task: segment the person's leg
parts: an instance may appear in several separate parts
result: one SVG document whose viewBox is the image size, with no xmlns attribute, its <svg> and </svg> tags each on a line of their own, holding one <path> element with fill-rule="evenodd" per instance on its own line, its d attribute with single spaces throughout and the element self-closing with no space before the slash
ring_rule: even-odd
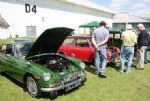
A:
<svg viewBox="0 0 150 101">
<path fill-rule="evenodd" d="M 140 51 L 138 51 L 140 50 L 136 51 L 136 54 L 135 65 L 138 70 L 140 64 L 140 60 L 141 54 L 140 56 Z"/>
<path fill-rule="evenodd" d="M 144 68 L 144 55 L 146 47 L 144 46 L 142 46 L 140 50 L 140 61 L 139 62 L 140 68 Z"/>
<path fill-rule="evenodd" d="M 102 72 L 104 73 L 106 68 L 107 62 L 107 61 L 106 48 L 104 47 L 100 49 L 101 58 L 102 62 L 102 66 L 101 71 Z"/>
<path fill-rule="evenodd" d="M 144 56 L 144 63 L 147 64 L 147 49 L 145 49 Z"/>
<path fill-rule="evenodd" d="M 126 47 L 123 47 L 121 54 L 121 63 L 120 72 L 123 72 L 124 70 L 124 65 L 126 58 L 126 54 L 127 50 L 126 52 Z"/>
<path fill-rule="evenodd" d="M 95 50 L 94 58 L 94 62 L 96 74 L 100 73 L 99 72 L 100 62 L 100 56 L 99 51 Z"/>
<path fill-rule="evenodd" d="M 126 73 L 130 72 L 130 69 L 131 67 L 134 54 L 134 47 L 129 47 L 127 56 L 128 58 L 127 70 Z"/>
</svg>

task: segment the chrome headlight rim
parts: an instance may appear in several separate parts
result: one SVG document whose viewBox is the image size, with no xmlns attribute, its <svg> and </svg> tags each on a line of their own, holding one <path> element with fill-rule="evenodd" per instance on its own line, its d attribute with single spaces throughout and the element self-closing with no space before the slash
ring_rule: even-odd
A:
<svg viewBox="0 0 150 101">
<path fill-rule="evenodd" d="M 85 69 L 85 65 L 86 66 L 84 62 L 81 62 L 80 65 L 81 68 L 84 69 Z"/>
<path fill-rule="evenodd" d="M 43 78 L 45 81 L 49 81 L 51 79 L 51 75 L 48 73 L 43 73 Z"/>
</svg>

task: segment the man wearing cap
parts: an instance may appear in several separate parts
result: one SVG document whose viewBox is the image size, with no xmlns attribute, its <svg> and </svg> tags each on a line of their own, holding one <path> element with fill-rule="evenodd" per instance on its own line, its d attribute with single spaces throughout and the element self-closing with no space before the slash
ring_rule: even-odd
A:
<svg viewBox="0 0 150 101">
<path fill-rule="evenodd" d="M 108 40 L 109 36 L 109 32 L 105 27 L 106 23 L 103 21 L 102 21 L 99 23 L 100 27 L 94 30 L 92 34 L 92 43 L 94 44 L 95 48 L 94 62 L 95 66 L 96 74 L 99 76 L 106 77 L 105 73 L 105 69 L 107 64 L 106 55 L 106 49 L 107 45 L 106 44 Z M 102 67 L 100 71 L 100 62 L 102 62 L 101 65 Z"/>
<path fill-rule="evenodd" d="M 139 30 L 139 33 L 137 41 L 137 49 L 138 47 L 137 52 L 137 67 L 138 65 L 140 66 L 136 69 L 143 70 L 144 68 L 144 54 L 148 45 L 148 41 L 149 35 L 147 31 L 146 32 L 145 28 L 143 24 L 138 24 L 138 26 L 137 26 Z"/>
<path fill-rule="evenodd" d="M 137 41 L 137 37 L 135 33 L 135 32 L 132 31 L 132 25 L 128 24 L 130 25 L 127 25 L 127 30 L 122 33 L 122 38 L 123 44 L 121 54 L 121 65 L 120 72 L 123 73 L 125 69 L 124 68 L 125 61 L 127 58 L 128 61 L 127 66 L 126 73 L 129 73 L 130 72 L 131 64 L 132 66 L 132 61 L 134 54 L 134 46 Z"/>
</svg>

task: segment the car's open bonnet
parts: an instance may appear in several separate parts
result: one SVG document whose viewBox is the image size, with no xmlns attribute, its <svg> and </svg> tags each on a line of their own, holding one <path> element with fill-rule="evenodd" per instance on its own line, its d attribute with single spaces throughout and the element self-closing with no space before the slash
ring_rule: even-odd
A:
<svg viewBox="0 0 150 101">
<path fill-rule="evenodd" d="M 58 28 L 53 28 L 45 30 L 39 37 L 35 42 L 31 48 L 26 56 L 26 58 L 30 57 L 30 56 L 46 53 L 56 53 L 58 49 L 67 36 L 71 35 L 71 34 L 73 30 L 73 29 L 62 27 L 56 27 Z"/>
</svg>

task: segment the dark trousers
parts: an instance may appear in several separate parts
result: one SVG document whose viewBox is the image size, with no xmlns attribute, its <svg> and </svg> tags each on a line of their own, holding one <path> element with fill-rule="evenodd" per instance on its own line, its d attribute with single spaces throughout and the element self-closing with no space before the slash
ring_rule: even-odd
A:
<svg viewBox="0 0 150 101">
<path fill-rule="evenodd" d="M 144 55 L 144 62 L 146 65 L 147 61 L 147 50 L 146 48 Z"/>
</svg>

